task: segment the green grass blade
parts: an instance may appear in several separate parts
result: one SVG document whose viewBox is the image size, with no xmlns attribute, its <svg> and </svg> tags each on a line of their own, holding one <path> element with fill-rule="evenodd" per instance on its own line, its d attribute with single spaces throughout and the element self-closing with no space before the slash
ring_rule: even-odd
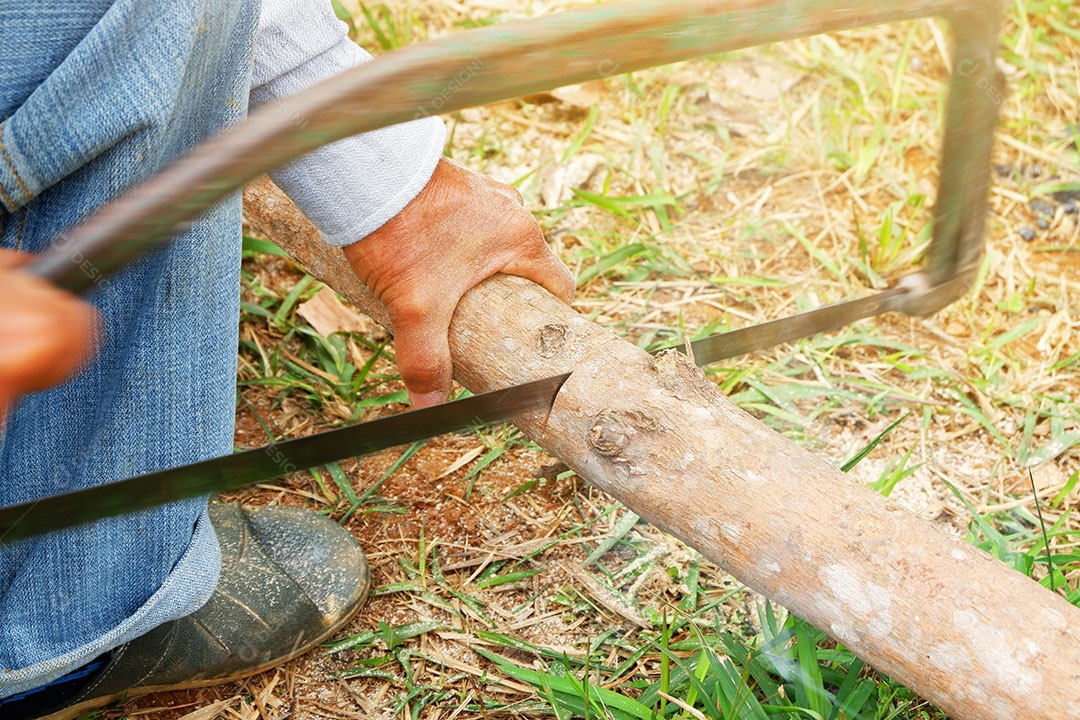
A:
<svg viewBox="0 0 1080 720">
<path fill-rule="evenodd" d="M 850 458 L 840 466 L 840 471 L 847 473 L 856 466 L 871 452 L 894 430 L 911 414 L 908 412 L 892 423 Z"/>
</svg>

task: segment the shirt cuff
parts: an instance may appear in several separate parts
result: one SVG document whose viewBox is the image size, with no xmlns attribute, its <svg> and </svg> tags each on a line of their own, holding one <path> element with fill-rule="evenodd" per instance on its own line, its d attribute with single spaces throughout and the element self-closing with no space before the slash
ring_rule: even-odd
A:
<svg viewBox="0 0 1080 720">
<path fill-rule="evenodd" d="M 442 154 L 446 133 L 444 124 L 437 118 L 425 118 L 344 139 L 320 148 L 271 175 L 273 179 L 319 229 L 327 244 L 338 246 L 352 244 L 378 229 L 402 210 L 428 183 Z"/>
</svg>

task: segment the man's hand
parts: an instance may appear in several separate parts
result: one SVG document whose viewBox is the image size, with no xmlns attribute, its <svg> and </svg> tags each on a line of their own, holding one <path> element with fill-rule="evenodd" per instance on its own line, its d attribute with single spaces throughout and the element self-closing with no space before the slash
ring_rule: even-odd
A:
<svg viewBox="0 0 1080 720">
<path fill-rule="evenodd" d="M 427 186 L 401 212 L 376 231 L 344 249 L 352 268 L 387 308 L 394 331 L 397 362 L 414 408 L 434 405 L 447 399 L 453 375 L 448 340 L 450 321 L 461 296 L 484 279 L 499 272 L 520 276 L 539 284 L 567 303 L 573 298 L 575 283 L 572 274 L 547 246 L 540 227 L 524 206 L 516 189 L 464 168 L 455 162 L 442 159 Z"/>
<path fill-rule="evenodd" d="M 19 395 L 56 385 L 69 376 L 88 358 L 93 349 L 96 323 L 96 312 L 77 298 L 19 270 L 32 256 L 0 249 L 0 426 L 8 408 Z"/>
</svg>

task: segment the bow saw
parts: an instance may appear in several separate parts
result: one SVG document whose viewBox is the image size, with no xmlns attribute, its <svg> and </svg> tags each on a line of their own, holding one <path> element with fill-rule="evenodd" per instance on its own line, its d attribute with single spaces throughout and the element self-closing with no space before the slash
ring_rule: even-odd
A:
<svg viewBox="0 0 1080 720">
<path fill-rule="evenodd" d="M 900 279 L 890 290 L 698 340 L 689 345 L 697 364 L 703 365 L 840 327 L 888 311 L 928 315 L 962 295 L 970 283 L 981 256 L 989 180 L 989 158 L 999 94 L 1002 83 L 986 28 L 955 0 L 923 0 L 916 2 L 822 0 L 796 4 L 781 0 L 750 0 L 739 4 L 717 0 L 632 0 L 462 33 L 390 53 L 327 80 L 291 98 L 263 108 L 243 122 L 198 146 L 192 153 L 104 207 L 57 239 L 27 270 L 74 293 L 84 293 L 140 255 L 169 240 L 193 218 L 247 182 L 322 145 L 352 135 L 426 115 L 437 96 L 443 113 L 699 56 L 819 33 L 933 15 L 952 19 L 954 57 L 962 58 L 950 80 L 943 154 L 932 236 L 924 269 Z M 507 388 L 235 454 L 0 509 L 0 543 L 169 502 L 260 482 L 292 470 L 312 467 L 481 424 L 514 419 L 529 411 L 548 412 L 568 374 L 564 373 Z M 468 82 L 459 80 L 467 67 Z"/>
</svg>

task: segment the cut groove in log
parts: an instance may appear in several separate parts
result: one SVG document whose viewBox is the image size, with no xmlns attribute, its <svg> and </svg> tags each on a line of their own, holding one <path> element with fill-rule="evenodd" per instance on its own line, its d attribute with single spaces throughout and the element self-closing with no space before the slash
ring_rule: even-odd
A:
<svg viewBox="0 0 1080 720">
<path fill-rule="evenodd" d="M 1080 610 L 979 550 L 956 539 L 853 480 L 736 407 L 699 370 L 675 353 L 654 358 L 582 317 L 542 289 L 520 278 L 496 276 L 470 291 L 458 305 L 450 335 L 456 380 L 477 393 L 571 371 L 551 413 L 523 418 L 517 423 L 529 437 L 638 515 L 700 551 L 738 579 L 830 634 L 867 662 L 961 720 L 1080 720 Z M 265 178 L 245 189 L 245 212 L 251 225 L 287 250 L 315 275 L 377 319 L 386 315 L 377 301 L 351 274 L 339 250 L 323 245 L 316 230 Z"/>
</svg>

